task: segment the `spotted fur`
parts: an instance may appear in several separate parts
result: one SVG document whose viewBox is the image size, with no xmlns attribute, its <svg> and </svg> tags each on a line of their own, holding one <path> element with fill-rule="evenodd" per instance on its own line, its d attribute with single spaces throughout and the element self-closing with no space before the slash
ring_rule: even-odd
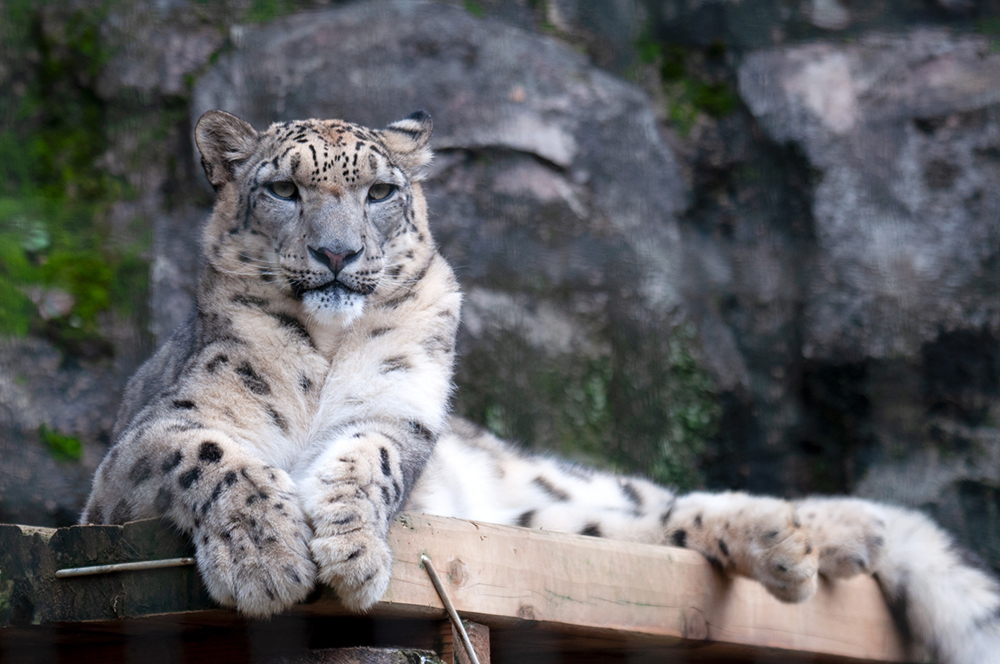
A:
<svg viewBox="0 0 1000 664">
<path fill-rule="evenodd" d="M 642 478 L 614 476 L 546 457 L 526 455 L 464 421 L 446 418 L 461 294 L 450 269 L 434 248 L 419 181 L 429 157 L 430 118 L 422 112 L 377 131 L 335 120 L 279 123 L 260 133 L 236 117 L 217 111 L 205 114 L 195 130 L 207 177 L 217 191 L 217 205 L 203 236 L 204 259 L 196 313 L 139 371 L 129 384 L 114 432 L 115 443 L 98 471 L 83 522 L 114 523 L 159 515 L 193 536 L 200 571 L 213 598 L 252 616 L 269 616 L 304 598 L 317 580 L 335 587 L 346 606 L 362 611 L 382 597 L 392 563 L 386 537 L 391 518 L 402 509 L 599 537 L 692 548 L 723 572 L 753 577 L 783 601 L 806 601 L 815 591 L 819 575 L 834 579 L 874 573 L 903 632 L 912 636 L 913 656 L 929 653 L 950 664 L 1000 663 L 1000 587 L 989 571 L 973 563 L 934 523 L 914 512 L 854 499 L 812 499 L 796 503 L 738 493 L 675 494 Z"/>
</svg>

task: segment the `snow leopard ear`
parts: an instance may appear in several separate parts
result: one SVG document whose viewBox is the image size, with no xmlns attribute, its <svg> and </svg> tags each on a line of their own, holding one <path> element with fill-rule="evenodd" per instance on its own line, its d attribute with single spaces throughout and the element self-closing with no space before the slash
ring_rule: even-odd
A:
<svg viewBox="0 0 1000 664">
<path fill-rule="evenodd" d="M 251 156 L 258 143 L 258 135 L 251 125 L 234 115 L 218 110 L 211 110 L 202 115 L 195 129 L 195 136 L 198 147 L 202 155 L 202 165 L 209 181 L 215 189 L 233 179 L 235 165 Z"/>
<path fill-rule="evenodd" d="M 413 113 L 406 118 L 395 122 L 387 126 L 382 132 L 383 142 L 392 154 L 393 159 L 413 180 L 422 180 L 424 173 L 424 167 L 430 163 L 433 155 L 428 144 L 433 130 L 433 123 L 431 117 L 427 112 L 421 110 Z"/>
</svg>

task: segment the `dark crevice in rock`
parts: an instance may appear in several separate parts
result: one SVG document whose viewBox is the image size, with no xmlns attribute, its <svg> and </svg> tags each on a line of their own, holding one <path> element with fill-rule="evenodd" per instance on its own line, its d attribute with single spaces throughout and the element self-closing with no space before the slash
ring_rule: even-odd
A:
<svg viewBox="0 0 1000 664">
<path fill-rule="evenodd" d="M 973 330 L 961 329 L 940 333 L 937 340 L 922 345 L 923 391 L 927 411 L 930 416 L 944 417 L 972 426 L 988 424 L 991 403 L 1000 393 L 1000 343 L 989 329 Z"/>
<path fill-rule="evenodd" d="M 801 396 L 805 415 L 803 424 L 798 430 L 799 474 L 792 480 L 800 493 L 815 492 L 834 494 L 846 494 L 852 492 L 859 477 L 867 470 L 858 461 L 874 443 L 871 418 L 871 405 L 868 395 L 868 364 L 863 362 L 839 365 L 816 362 L 806 362 L 803 367 Z"/>
</svg>

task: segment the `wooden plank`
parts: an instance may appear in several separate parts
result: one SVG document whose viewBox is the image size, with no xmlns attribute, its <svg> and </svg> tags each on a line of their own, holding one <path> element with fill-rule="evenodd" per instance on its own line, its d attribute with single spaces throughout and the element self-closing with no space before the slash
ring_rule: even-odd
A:
<svg viewBox="0 0 1000 664">
<path fill-rule="evenodd" d="M 0 524 L 0 626 L 19 626 L 67 621 L 104 620 L 215 608 L 194 567 L 183 567 L 65 579 L 55 579 L 57 569 L 192 556 L 192 544 L 156 519 L 117 526 L 77 526 L 55 529 Z"/>
<path fill-rule="evenodd" d="M 421 615 L 424 606 L 441 606 L 419 563 L 420 553 L 427 553 L 441 574 L 456 607 L 463 616 L 489 625 L 504 624 L 504 619 L 535 622 L 558 628 L 659 637 L 811 653 L 882 662 L 905 662 L 905 651 L 877 584 L 869 577 L 822 583 L 816 598 L 799 605 L 784 604 L 771 597 L 757 582 L 726 576 L 713 569 L 699 554 L 687 550 L 544 532 L 421 515 L 404 515 L 391 531 L 390 541 L 396 557 L 389 589 L 377 610 Z"/>
<path fill-rule="evenodd" d="M 904 662 L 904 650 L 875 581 L 863 576 L 847 582 L 823 583 L 815 599 L 800 605 L 783 605 L 753 581 L 729 578 L 715 571 L 701 556 L 688 550 L 633 544 L 422 515 L 402 515 L 389 532 L 396 559 L 389 590 L 371 615 L 387 617 L 444 618 L 444 610 L 418 560 L 423 552 L 432 559 L 461 615 L 493 628 L 555 630 L 574 639 L 596 639 L 612 649 L 623 643 L 630 648 L 695 647 L 703 654 L 817 656 L 825 661 Z M 198 612 L 213 607 L 192 567 L 56 580 L 56 569 L 191 555 L 191 545 L 157 522 L 138 522 L 120 527 L 90 526 L 51 530 L 0 525 L 0 625 L 24 626 L 184 613 L 185 620 L 219 625 L 239 619 L 229 611 Z M 293 608 L 291 616 L 315 617 L 345 614 L 328 588 L 311 603 Z"/>
</svg>

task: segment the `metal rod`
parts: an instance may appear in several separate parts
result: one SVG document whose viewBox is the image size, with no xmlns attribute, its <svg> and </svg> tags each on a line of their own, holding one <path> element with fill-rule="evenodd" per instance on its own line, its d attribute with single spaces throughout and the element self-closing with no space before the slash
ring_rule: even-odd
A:
<svg viewBox="0 0 1000 664">
<path fill-rule="evenodd" d="M 117 572 L 156 569 L 194 565 L 197 561 L 192 557 L 182 557 L 167 559 L 102 565 L 62 569 L 55 572 L 55 578 L 66 578 L 104 574 Z"/>
<path fill-rule="evenodd" d="M 472 645 L 467 632 L 438 575 L 434 567 L 430 558 L 425 554 L 421 554 L 421 560 L 455 628 L 458 632 L 470 661 L 473 664 L 480 664 L 476 653 Z"/>
</svg>

